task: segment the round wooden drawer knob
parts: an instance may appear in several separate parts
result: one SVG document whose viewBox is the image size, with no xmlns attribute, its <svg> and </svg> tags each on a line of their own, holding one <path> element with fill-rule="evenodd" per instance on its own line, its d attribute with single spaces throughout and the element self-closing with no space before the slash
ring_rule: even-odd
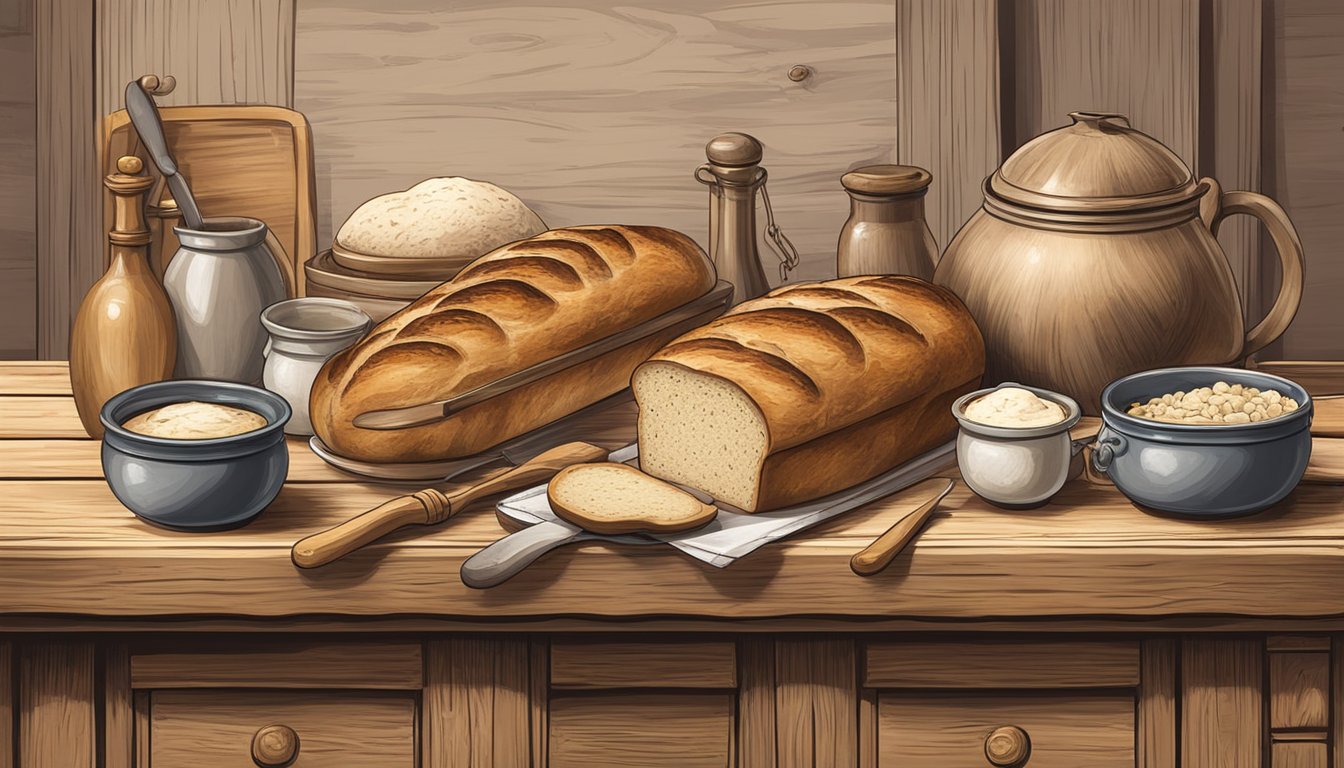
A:
<svg viewBox="0 0 1344 768">
<path fill-rule="evenodd" d="M 253 761 L 262 768 L 282 768 L 291 764 L 298 755 L 300 748 L 299 736 L 292 728 L 281 724 L 274 724 L 263 727 L 257 731 L 253 738 L 251 747 Z"/>
<path fill-rule="evenodd" d="M 1026 731 L 1016 726 L 1008 725 L 996 728 L 985 740 L 985 754 L 990 764 L 999 768 L 1017 768 L 1026 764 L 1031 752 L 1030 739 Z"/>
</svg>

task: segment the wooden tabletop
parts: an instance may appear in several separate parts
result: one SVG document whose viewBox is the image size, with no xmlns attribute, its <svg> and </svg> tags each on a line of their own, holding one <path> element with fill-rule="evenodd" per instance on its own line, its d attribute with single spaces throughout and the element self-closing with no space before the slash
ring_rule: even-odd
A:
<svg viewBox="0 0 1344 768">
<path fill-rule="evenodd" d="M 0 612 L 11 617 L 41 615 L 120 618 L 423 617 L 487 622 L 564 617 L 620 617 L 714 619 L 787 618 L 945 621 L 1213 616 L 1307 618 L 1344 617 L 1344 486 L 1303 484 L 1278 508 L 1247 519 L 1219 522 L 1177 521 L 1143 513 L 1112 488 L 1076 479 L 1043 509 L 1014 513 L 989 506 L 958 485 L 915 546 L 877 577 L 862 578 L 849 571 L 848 558 L 921 501 L 931 486 L 921 485 L 763 549 L 720 571 L 663 546 L 574 545 L 547 556 L 514 580 L 488 591 L 469 590 L 458 577 L 461 561 L 503 534 L 489 506 L 469 510 L 441 527 L 403 532 L 324 569 L 301 572 L 290 563 L 289 548 L 297 540 L 407 490 L 360 482 L 326 466 L 299 441 L 291 441 L 290 479 L 276 501 L 252 524 L 235 532 L 179 534 L 144 524 L 119 504 L 101 478 L 98 443 L 84 436 L 73 405 L 65 363 L 1 363 L 0 368 Z M 633 412 L 598 437 L 611 446 L 633 433 Z"/>
</svg>

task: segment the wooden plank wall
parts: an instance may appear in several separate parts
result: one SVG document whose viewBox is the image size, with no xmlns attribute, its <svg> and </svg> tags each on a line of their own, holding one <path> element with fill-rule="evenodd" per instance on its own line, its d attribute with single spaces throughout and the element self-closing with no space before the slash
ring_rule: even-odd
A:
<svg viewBox="0 0 1344 768">
<path fill-rule="evenodd" d="M 38 237 L 37 275 L 38 359 L 64 359 L 68 357 L 69 326 L 84 294 L 103 272 L 100 196 L 101 183 L 96 168 L 95 124 L 90 113 L 93 103 L 94 47 L 89 44 L 95 9 L 89 0 L 42 0 L 36 3 L 37 178 L 35 183 Z"/>
<path fill-rule="evenodd" d="M 173 75 L 178 83 L 173 93 L 156 99 L 161 105 L 212 104 L 262 104 L 292 107 L 294 20 L 294 0 L 226 0 L 208 3 L 167 0 L 97 0 L 96 42 L 99 52 L 97 63 L 97 115 L 105 115 L 124 106 L 124 89 L 129 81 L 145 74 Z"/>
<path fill-rule="evenodd" d="M 951 3 L 940 0 L 897 0 L 898 86 L 897 160 L 929 169 L 935 179 L 926 198 L 926 218 L 940 249 L 945 248 L 957 230 L 981 204 L 983 180 L 1001 163 L 1001 144 L 998 0 L 978 0 Z"/>
<path fill-rule="evenodd" d="M 1198 172 L 1218 179 L 1225 189 L 1261 190 L 1262 50 L 1262 0 L 1223 0 L 1208 4 L 1201 30 L 1201 73 L 1200 114 L 1205 126 L 1200 138 Z M 1260 319 L 1259 235 L 1257 223 L 1248 217 L 1238 216 L 1226 220 L 1219 229 L 1219 240 L 1227 256 L 1242 296 L 1248 328 Z"/>
<path fill-rule="evenodd" d="M 320 241 L 325 242 L 351 211 L 368 197 L 409 186 L 430 175 L 457 175 L 492 180 L 520 195 L 552 226 L 601 222 L 657 223 L 685 230 L 705 242 L 708 194 L 690 175 L 704 159 L 703 144 L 722 130 L 743 130 L 763 140 L 772 201 L 782 226 L 803 256 L 797 278 L 833 276 L 836 239 L 849 210 L 838 177 L 855 166 L 892 161 L 896 138 L 897 72 L 894 0 L 854 0 L 820 11 L 816 2 L 686 0 L 673 5 L 645 0 L 617 5 L 595 0 L 552 0 L 517 5 L 478 0 L 445 6 L 412 0 L 307 0 L 299 4 L 295 50 L 295 106 L 312 121 L 317 152 Z M 798 63 L 815 73 L 797 84 L 786 75 Z"/>
<path fill-rule="evenodd" d="M 0 72 L 5 73 L 0 79 L 0 359 L 33 359 L 37 349 L 37 243 L 36 210 L 33 192 L 36 184 L 36 84 L 33 0 L 0 0 Z"/>
<path fill-rule="evenodd" d="M 1198 128 L 1196 116 L 1198 105 L 1199 10 L 1198 0 L 1023 0 L 1013 3 L 1014 23 L 1012 33 L 1015 56 L 1012 98 L 1014 102 L 1014 139 L 1017 146 L 1039 133 L 1069 124 L 1068 112 L 1082 110 L 1124 113 L 1134 126 L 1163 141 L 1188 164 L 1195 166 Z"/>
<path fill-rule="evenodd" d="M 1261 356 L 1266 359 L 1344 359 L 1339 297 L 1344 291 L 1344 190 L 1339 181 L 1344 178 L 1344 5 L 1334 0 L 1281 0 L 1267 4 L 1272 16 L 1266 20 L 1265 97 L 1264 190 L 1285 206 L 1303 241 L 1306 257 L 1306 286 L 1300 311 L 1285 338 Z M 1260 302 L 1266 310 L 1276 296 L 1278 264 L 1270 246 L 1263 247 Z"/>
<path fill-rule="evenodd" d="M 440 173 L 488 178 L 520 192 L 553 225 L 603 220 L 662 223 L 706 238 L 706 193 L 690 177 L 707 139 L 723 130 L 746 130 L 764 139 L 778 218 L 804 256 L 798 279 L 832 275 L 834 242 L 848 211 L 838 175 L 861 164 L 899 159 L 934 170 L 928 217 L 942 246 L 976 206 L 980 183 L 1005 154 L 1033 135 L 1065 122 L 1068 110 L 1119 110 L 1227 189 L 1261 187 L 1286 205 L 1307 245 L 1308 285 L 1302 310 L 1287 337 L 1260 357 L 1344 358 L 1333 297 L 1344 287 L 1344 260 L 1335 253 L 1344 231 L 1344 194 L 1336 181 L 1344 171 L 1344 78 L 1344 10 L 1329 0 L 977 0 L 954 3 L 914 0 L 715 2 L 605 4 L 590 0 L 550 0 L 522 5 L 474 0 L 448 8 L 421 0 L 229 0 L 209 4 L 148 0 L 55 0 L 36 4 L 33 20 L 39 154 L 30 166 L 10 151 L 0 169 L 18 182 L 0 188 L 37 191 L 0 206 L 0 233 L 21 248 L 0 253 L 5 318 L 37 315 L 37 326 L 5 322 L 0 355 L 62 357 L 73 307 L 101 269 L 89 119 L 119 105 L 125 80 L 149 70 L 176 75 L 181 85 L 166 102 L 258 102 L 297 106 L 315 123 L 322 241 L 363 199 Z M 1250 220 L 1237 216 L 1221 232 L 1253 323 L 1276 292 L 1278 266 Z M 23 266 L 21 246 L 26 210 L 38 221 L 37 268 Z M 795 63 L 812 67 L 813 76 L 795 84 L 785 74 Z"/>
</svg>

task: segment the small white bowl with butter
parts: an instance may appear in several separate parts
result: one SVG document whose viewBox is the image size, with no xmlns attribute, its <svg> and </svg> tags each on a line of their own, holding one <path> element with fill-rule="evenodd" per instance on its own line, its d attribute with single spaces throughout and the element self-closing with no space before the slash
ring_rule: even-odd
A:
<svg viewBox="0 0 1344 768">
<path fill-rule="evenodd" d="M 960 426 L 957 442 L 957 457 L 963 480 L 978 495 L 996 505 L 1015 509 L 1036 507 L 1046 503 L 1061 488 L 1068 478 L 1071 460 L 1084 444 L 1071 441 L 1069 430 L 1076 425 L 1081 415 L 1079 407 L 1071 398 L 1055 392 L 1008 382 L 995 387 L 976 391 L 963 396 L 953 404 L 952 411 Z"/>
</svg>

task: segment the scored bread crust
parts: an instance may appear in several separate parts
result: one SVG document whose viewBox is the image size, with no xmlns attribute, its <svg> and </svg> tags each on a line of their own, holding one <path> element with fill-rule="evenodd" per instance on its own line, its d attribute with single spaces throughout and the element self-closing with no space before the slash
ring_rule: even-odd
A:
<svg viewBox="0 0 1344 768">
<path fill-rule="evenodd" d="M 977 388 L 984 369 L 984 340 L 964 304 L 949 290 L 914 278 L 895 276 L 863 276 L 829 281 L 789 285 L 741 305 L 708 324 L 678 337 L 637 369 L 632 379 L 636 401 L 641 400 L 641 378 L 664 365 L 719 379 L 738 389 L 757 409 L 766 429 L 765 454 L 748 512 L 774 509 L 829 495 L 883 473 L 951 439 L 957 428 L 950 409 L 954 399 Z M 664 474 L 672 465 L 641 443 L 641 466 L 652 475 Z M 639 430 L 641 436 L 654 428 L 641 401 Z M 672 479 L 691 484 L 683 473 Z"/>
<path fill-rule="evenodd" d="M 628 465 L 611 463 L 573 465 L 560 470 L 547 485 L 548 502 L 557 517 L 590 532 L 615 535 L 645 532 L 654 533 L 672 533 L 689 531 L 705 526 L 718 515 L 717 507 L 705 504 L 683 490 Z M 570 505 L 561 500 L 559 486 L 592 472 L 596 469 L 603 471 L 618 471 L 627 473 L 642 483 L 661 486 L 683 497 L 688 514 L 671 517 L 662 516 L 648 507 L 634 506 L 618 517 L 601 517 L 576 505 Z"/>
<path fill-rule="evenodd" d="M 355 427 L 354 418 L 368 412 L 414 406 L 450 398 L 654 318 L 708 293 L 715 281 L 714 268 L 698 245 L 682 233 L 659 227 L 607 225 L 557 229 L 497 249 L 473 261 L 457 275 L 376 326 L 365 339 L 329 360 L 316 378 L 310 397 L 310 412 L 315 432 L 332 451 L 353 459 L 375 462 L 431 461 L 472 455 L 581 409 L 625 388 L 634 367 L 673 335 L 663 332 L 488 400 L 430 424 L 387 430 Z"/>
</svg>

